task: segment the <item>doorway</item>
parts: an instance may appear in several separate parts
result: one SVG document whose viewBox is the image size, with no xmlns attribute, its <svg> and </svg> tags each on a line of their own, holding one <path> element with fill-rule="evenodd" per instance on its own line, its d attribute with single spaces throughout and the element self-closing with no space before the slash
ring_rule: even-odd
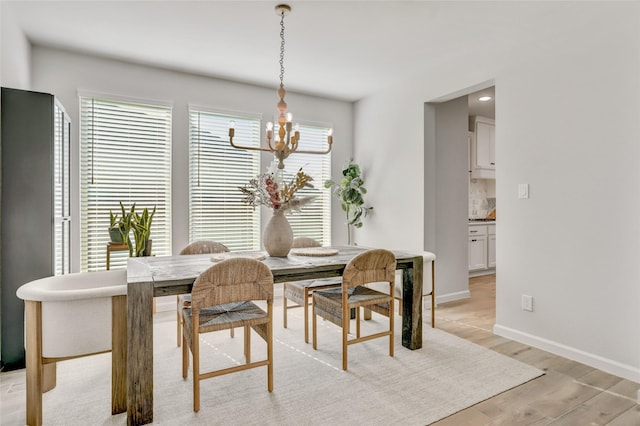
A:
<svg viewBox="0 0 640 426">
<path fill-rule="evenodd" d="M 474 206 L 477 219 L 485 218 L 494 210 L 495 194 L 495 177 L 491 180 L 488 176 L 474 177 L 476 186 L 482 186 L 483 198 L 480 203 L 470 203 L 471 186 L 471 156 L 470 132 L 477 116 L 495 120 L 495 90 L 492 81 L 449 96 L 445 99 L 425 104 L 424 119 L 424 135 L 425 139 L 424 160 L 425 215 L 424 232 L 425 250 L 434 252 L 438 257 L 438 264 L 436 282 L 436 297 L 438 305 L 456 301 L 456 304 L 463 304 L 471 298 L 469 266 L 469 219 Z M 484 90 L 489 92 L 494 102 L 470 105 L 470 100 L 478 100 L 470 96 Z M 495 276 L 488 267 L 483 267 L 484 272 L 492 281 L 489 293 L 493 298 L 492 303 L 495 307 Z M 485 244 L 488 244 L 488 231 L 485 227 Z M 483 256 L 490 252 L 487 246 Z M 493 321 L 495 321 L 495 308 L 493 308 Z M 495 243 L 495 232 L 492 237 L 492 243 Z M 488 105 L 490 111 L 485 111 Z"/>
</svg>

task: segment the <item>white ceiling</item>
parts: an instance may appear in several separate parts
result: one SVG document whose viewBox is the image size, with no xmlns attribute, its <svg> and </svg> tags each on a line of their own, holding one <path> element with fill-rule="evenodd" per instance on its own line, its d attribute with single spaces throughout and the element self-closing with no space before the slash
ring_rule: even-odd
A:
<svg viewBox="0 0 640 426">
<path fill-rule="evenodd" d="M 304 1 L 289 1 L 293 10 L 286 18 L 285 86 L 288 90 L 346 100 L 355 101 L 406 76 L 482 49 L 488 52 L 513 48 L 519 44 L 543 37 L 546 32 L 580 18 L 578 12 L 588 3 L 535 1 L 526 2 L 442 1 Z M 32 43 L 51 46 L 275 88 L 279 81 L 279 18 L 274 12 L 275 1 L 115 1 L 32 1 L 2 0 L 2 7 L 7 7 Z"/>
<path fill-rule="evenodd" d="M 468 94 L 468 114 L 471 116 L 480 116 L 495 119 L 495 87 L 490 87 L 473 93 Z M 488 96 L 492 98 L 488 101 L 480 101 L 479 98 L 484 96 Z"/>
</svg>

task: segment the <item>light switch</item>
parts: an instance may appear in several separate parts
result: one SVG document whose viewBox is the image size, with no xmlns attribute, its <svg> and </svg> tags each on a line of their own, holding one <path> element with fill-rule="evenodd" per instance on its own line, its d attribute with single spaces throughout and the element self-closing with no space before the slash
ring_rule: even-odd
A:
<svg viewBox="0 0 640 426">
<path fill-rule="evenodd" d="M 525 311 L 533 312 L 533 297 L 529 295 L 524 295 L 523 293 L 522 298 L 522 309 Z"/>
<path fill-rule="evenodd" d="M 519 184 L 518 189 L 518 198 L 523 199 L 528 199 L 529 197 L 529 184 Z"/>
</svg>

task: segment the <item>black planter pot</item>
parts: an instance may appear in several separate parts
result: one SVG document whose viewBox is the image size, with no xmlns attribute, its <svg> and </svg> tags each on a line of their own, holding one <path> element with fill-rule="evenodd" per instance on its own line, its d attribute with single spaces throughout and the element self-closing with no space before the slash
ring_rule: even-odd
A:
<svg viewBox="0 0 640 426">
<path fill-rule="evenodd" d="M 143 252 L 143 256 L 151 256 L 152 244 L 152 240 L 150 239 L 145 241 L 145 248 Z"/>
</svg>

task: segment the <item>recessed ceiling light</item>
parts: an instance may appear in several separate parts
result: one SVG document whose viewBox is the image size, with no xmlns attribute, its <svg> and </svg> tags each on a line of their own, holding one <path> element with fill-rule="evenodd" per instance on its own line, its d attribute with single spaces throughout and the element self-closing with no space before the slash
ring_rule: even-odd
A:
<svg viewBox="0 0 640 426">
<path fill-rule="evenodd" d="M 483 96 L 478 99 L 481 102 L 486 102 L 491 100 L 493 98 L 490 96 Z"/>
</svg>

